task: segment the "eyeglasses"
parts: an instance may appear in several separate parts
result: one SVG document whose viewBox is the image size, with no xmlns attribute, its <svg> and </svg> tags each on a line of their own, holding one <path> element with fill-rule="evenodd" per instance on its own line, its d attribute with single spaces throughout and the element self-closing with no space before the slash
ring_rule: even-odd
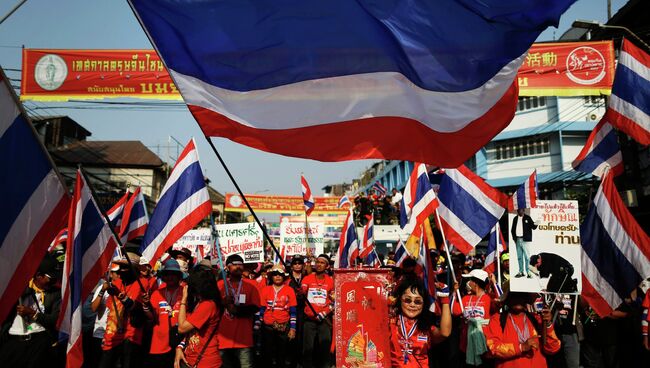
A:
<svg viewBox="0 0 650 368">
<path fill-rule="evenodd" d="M 404 304 L 408 304 L 423 305 L 423 299 L 418 298 L 414 299 L 408 298 L 410 297 L 406 297 L 401 299 Z"/>
</svg>

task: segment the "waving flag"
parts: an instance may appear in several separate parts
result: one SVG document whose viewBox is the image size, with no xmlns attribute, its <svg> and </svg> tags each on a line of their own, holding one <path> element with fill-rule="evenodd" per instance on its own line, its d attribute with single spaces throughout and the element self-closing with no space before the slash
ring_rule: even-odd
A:
<svg viewBox="0 0 650 368">
<path fill-rule="evenodd" d="M 122 225 L 122 220 L 125 206 L 128 200 L 130 194 L 128 189 L 123 196 L 119 199 L 113 207 L 106 212 L 107 215 L 114 229 L 119 232 Z"/>
<path fill-rule="evenodd" d="M 351 202 L 348 196 L 347 195 L 343 195 L 340 199 L 337 206 L 339 208 L 343 208 L 346 204 L 350 206 L 352 206 Z"/>
<path fill-rule="evenodd" d="M 538 195 L 537 174 L 536 169 L 530 176 L 513 194 L 508 201 L 508 209 L 511 211 L 516 211 L 517 209 L 534 208 L 536 207 L 536 202 Z"/>
<path fill-rule="evenodd" d="M 122 243 L 125 243 L 136 238 L 144 235 L 149 221 L 145 200 L 140 187 L 137 187 L 133 194 L 124 207 L 124 215 L 120 233 Z"/>
<path fill-rule="evenodd" d="M 65 185 L 59 178 L 56 169 L 33 129 L 1 67 L 0 69 L 0 158 L 0 171 L 3 175 L 0 179 L 0 190 L 2 197 L 0 216 L 0 301 L 0 321 L 4 321 L 37 269 L 52 240 L 65 225 L 66 215 L 69 208 L 69 199 Z"/>
<path fill-rule="evenodd" d="M 424 220 L 435 211 L 438 206 L 438 201 L 430 183 L 426 167 L 423 163 L 416 163 L 408 181 L 405 187 L 400 206 L 400 225 L 406 234 L 418 235 Z"/>
<path fill-rule="evenodd" d="M 643 280 L 650 276 L 650 239 L 632 216 L 621 199 L 613 181 L 613 175 L 605 175 L 586 217 L 580 228 L 580 237 L 582 245 L 581 261 L 583 286 L 582 295 L 599 315 L 603 317 L 611 314 L 613 310 L 617 308 Z"/>
<path fill-rule="evenodd" d="M 301 176 L 301 181 L 302 193 L 304 205 L 305 212 L 308 217 L 314 209 L 314 201 L 312 193 L 310 188 L 304 176 L 302 174 Z"/>
<path fill-rule="evenodd" d="M 371 215 L 369 220 L 364 227 L 360 250 L 359 255 L 363 260 L 370 255 L 369 254 L 374 250 L 374 215 Z"/>
<path fill-rule="evenodd" d="M 373 184 L 372 189 L 374 189 L 380 196 L 384 196 L 386 195 L 388 191 L 386 187 L 385 187 L 378 181 L 377 181 Z"/>
<path fill-rule="evenodd" d="M 57 235 L 50 244 L 48 248 L 48 252 L 49 252 L 53 251 L 56 246 L 63 243 L 67 243 L 68 233 L 68 229 L 64 227 Z"/>
<path fill-rule="evenodd" d="M 518 94 L 516 73 L 532 43 L 548 25 L 557 25 L 560 16 L 575 0 L 479 1 L 440 0 L 433 2 L 287 0 L 280 5 L 275 0 L 128 0 L 169 70 L 190 110 L 206 135 L 223 137 L 264 151 L 324 161 L 377 158 L 436 163 L 454 167 L 465 161 L 507 125 L 514 116 Z"/>
<path fill-rule="evenodd" d="M 438 196 L 440 203 L 438 212 L 447 240 L 465 254 L 469 253 L 491 230 L 505 211 L 508 200 L 507 196 L 490 186 L 481 178 L 463 165 L 457 169 L 447 169 L 441 182 Z"/>
<path fill-rule="evenodd" d="M 153 265 L 161 255 L 188 231 L 209 215 L 212 207 L 200 164 L 194 140 L 192 139 L 188 143 L 177 160 L 169 178 L 163 189 L 146 230 L 140 250 L 145 258 Z"/>
<path fill-rule="evenodd" d="M 650 55 L 635 46 L 624 38 L 618 62 L 607 110 L 603 118 L 616 128 L 621 130 L 643 145 L 650 145 Z"/>
<path fill-rule="evenodd" d="M 495 273 L 496 269 L 496 263 L 499 262 L 498 255 L 503 253 L 505 249 L 503 244 L 506 244 L 501 231 L 497 231 L 497 226 L 494 226 L 491 231 L 489 237 L 488 242 L 487 253 L 484 264 L 483 270 L 489 273 Z"/>
<path fill-rule="evenodd" d="M 601 178 L 609 170 L 616 176 L 622 174 L 624 170 L 622 155 L 619 146 L 616 132 L 610 124 L 603 118 L 596 126 L 589 136 L 587 142 L 572 164 L 574 170 L 582 172 L 590 173 Z"/>
<path fill-rule="evenodd" d="M 58 322 L 60 329 L 60 334 L 68 338 L 66 364 L 67 368 L 80 368 L 83 362 L 82 337 L 82 310 L 83 302 L 90 294 L 106 271 L 118 242 L 109 224 L 101 212 L 83 175 L 77 170 L 75 189 L 71 206 L 68 227 L 70 234 L 68 238 L 61 289 L 62 295 L 60 312 Z"/>
<path fill-rule="evenodd" d="M 374 245 L 371 246 L 371 251 L 365 259 L 364 265 L 370 266 L 374 268 L 380 268 L 382 264 L 378 254 L 377 253 Z"/>
<path fill-rule="evenodd" d="M 401 239 L 399 239 L 396 247 L 394 259 L 395 261 L 395 266 L 400 267 L 405 259 L 409 257 L 409 253 Z"/>
<path fill-rule="evenodd" d="M 420 238 L 419 254 L 418 255 L 417 263 L 422 269 L 422 273 L 423 281 L 428 291 L 429 297 L 432 303 L 435 295 L 435 278 L 433 272 L 433 265 L 432 261 L 430 257 L 430 253 L 428 245 L 428 240 L 422 228 L 419 232 L 423 235 Z"/>
<path fill-rule="evenodd" d="M 359 244 L 355 226 L 354 224 L 352 211 L 349 210 L 342 229 L 340 240 L 336 268 L 348 268 L 353 266 L 358 254 L 358 248 Z"/>
</svg>

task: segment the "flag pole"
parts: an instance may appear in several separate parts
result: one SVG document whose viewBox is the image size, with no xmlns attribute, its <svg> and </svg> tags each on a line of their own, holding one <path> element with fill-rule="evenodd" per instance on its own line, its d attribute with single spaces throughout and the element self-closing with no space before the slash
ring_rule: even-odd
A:
<svg viewBox="0 0 650 368">
<path fill-rule="evenodd" d="M 496 227 L 496 258 L 497 274 L 497 278 L 498 284 L 501 288 L 502 286 L 501 270 L 500 259 L 500 246 L 503 244 L 500 244 L 501 238 L 500 225 L 498 221 L 497 220 Z"/>
<path fill-rule="evenodd" d="M 215 248 L 219 262 L 222 277 L 224 281 L 224 285 L 225 295 L 228 295 L 228 288 L 226 280 L 226 275 L 223 263 L 223 256 L 221 251 L 219 242 L 218 237 L 218 233 L 216 229 L 213 212 L 211 210 L 210 216 L 211 228 L 212 235 L 214 239 L 213 246 Z M 214 255 L 214 250 L 213 253 Z"/>
<path fill-rule="evenodd" d="M 446 253 L 451 274 L 453 282 L 457 284 L 457 281 L 452 262 L 450 253 L 448 247 L 445 234 L 437 209 L 435 211 L 437 222 L 441 232 L 443 238 L 443 242 L 444 248 Z M 462 303 L 462 299 L 459 288 L 456 292 L 461 310 L 465 308 Z"/>
</svg>

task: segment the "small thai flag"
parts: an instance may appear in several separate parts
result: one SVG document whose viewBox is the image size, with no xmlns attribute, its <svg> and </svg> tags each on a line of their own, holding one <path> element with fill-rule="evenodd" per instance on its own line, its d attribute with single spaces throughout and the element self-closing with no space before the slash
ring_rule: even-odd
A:
<svg viewBox="0 0 650 368">
<path fill-rule="evenodd" d="M 380 196 L 384 196 L 387 194 L 388 190 L 387 188 L 382 185 L 379 181 L 377 181 L 373 184 L 372 189 L 374 189 Z"/>
<path fill-rule="evenodd" d="M 513 194 L 509 199 L 508 203 L 508 207 L 509 211 L 516 211 L 517 209 L 532 208 L 536 208 L 536 200 L 538 196 L 537 174 L 536 169 L 519 188 Z"/>
<path fill-rule="evenodd" d="M 301 181 L 302 193 L 304 205 L 305 212 L 308 216 L 310 215 L 314 208 L 314 201 L 312 193 L 310 188 L 304 176 L 302 174 L 301 177 Z"/>
<path fill-rule="evenodd" d="M 337 206 L 339 208 L 343 208 L 346 204 L 351 206 L 351 202 L 348 196 L 347 195 L 343 195 L 340 199 Z"/>
</svg>

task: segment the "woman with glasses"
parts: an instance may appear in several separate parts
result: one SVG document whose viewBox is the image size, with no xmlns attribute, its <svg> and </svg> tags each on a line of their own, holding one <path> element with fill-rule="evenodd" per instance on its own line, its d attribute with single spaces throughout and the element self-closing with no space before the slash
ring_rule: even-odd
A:
<svg viewBox="0 0 650 368">
<path fill-rule="evenodd" d="M 428 356 L 428 351 L 431 346 L 439 343 L 449 336 L 451 332 L 451 314 L 449 304 L 449 293 L 447 288 L 439 288 L 436 294 L 442 304 L 440 327 L 433 326 L 433 316 L 428 294 L 422 281 L 416 278 L 406 278 L 398 286 L 396 292 L 396 316 L 391 322 L 390 327 L 391 363 L 393 367 L 429 367 Z"/>
</svg>

